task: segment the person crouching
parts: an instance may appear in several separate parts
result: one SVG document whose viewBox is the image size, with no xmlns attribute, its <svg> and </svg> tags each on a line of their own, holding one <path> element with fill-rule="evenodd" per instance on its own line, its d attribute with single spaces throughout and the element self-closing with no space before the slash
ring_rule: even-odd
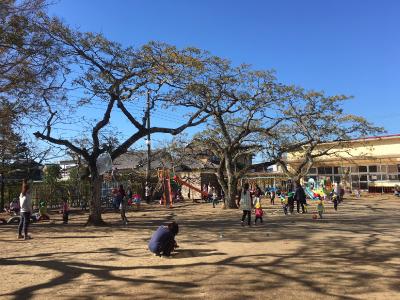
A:
<svg viewBox="0 0 400 300">
<path fill-rule="evenodd" d="M 175 240 L 175 236 L 179 233 L 179 227 L 176 222 L 172 222 L 166 226 L 159 226 L 157 230 L 153 234 L 148 245 L 149 250 L 153 253 L 158 256 L 165 256 L 169 257 L 174 249 L 178 247 L 178 246 Z"/>
</svg>

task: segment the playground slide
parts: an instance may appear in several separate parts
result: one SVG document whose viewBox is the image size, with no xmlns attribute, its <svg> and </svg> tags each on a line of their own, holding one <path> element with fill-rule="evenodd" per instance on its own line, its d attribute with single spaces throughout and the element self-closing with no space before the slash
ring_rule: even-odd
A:
<svg viewBox="0 0 400 300">
<path fill-rule="evenodd" d="M 305 190 L 306 195 L 312 200 L 316 200 L 319 198 L 314 197 L 314 193 L 310 188 L 306 187 Z"/>
<path fill-rule="evenodd" d="M 208 193 L 207 193 L 196 187 L 190 184 L 183 180 L 179 177 L 175 175 L 174 178 L 175 182 L 179 183 L 178 184 L 186 186 L 193 190 L 202 194 L 203 196 L 208 197 Z"/>
</svg>

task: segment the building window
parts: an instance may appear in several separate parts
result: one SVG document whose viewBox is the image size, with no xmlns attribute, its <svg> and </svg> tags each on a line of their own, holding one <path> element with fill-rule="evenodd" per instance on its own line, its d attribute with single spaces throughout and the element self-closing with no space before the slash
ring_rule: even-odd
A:
<svg viewBox="0 0 400 300">
<path fill-rule="evenodd" d="M 323 167 L 318 167 L 318 174 L 325 174 L 325 168 Z"/>
<path fill-rule="evenodd" d="M 398 180 L 399 178 L 400 177 L 396 174 L 389 174 L 388 176 L 389 180 Z"/>
<path fill-rule="evenodd" d="M 315 182 L 317 180 L 317 176 L 309 176 L 305 178 L 307 179 L 305 180 L 310 181 L 308 180 L 313 179 Z"/>
<path fill-rule="evenodd" d="M 369 175 L 369 181 L 376 181 L 381 179 L 381 175 L 377 174 L 373 174 L 375 175 Z"/>
<path fill-rule="evenodd" d="M 389 165 L 388 168 L 388 173 L 398 173 L 398 170 L 397 165 Z"/>
<path fill-rule="evenodd" d="M 368 171 L 367 170 L 367 166 L 359 166 L 358 168 L 358 172 L 361 173 L 367 173 Z"/>
<path fill-rule="evenodd" d="M 334 176 L 334 182 L 339 183 L 341 182 L 341 177 L 339 176 Z"/>
<path fill-rule="evenodd" d="M 372 173 L 377 173 L 378 172 L 377 167 L 376 165 L 372 166 L 367 167 L 369 168 L 369 172 Z"/>
<path fill-rule="evenodd" d="M 387 174 L 382 174 L 382 180 L 388 180 L 388 178 Z"/>
<path fill-rule="evenodd" d="M 334 174 L 341 174 L 341 168 L 339 167 L 334 167 Z"/>
<path fill-rule="evenodd" d="M 381 165 L 380 169 L 382 173 L 387 173 L 387 166 L 385 165 Z"/>
<path fill-rule="evenodd" d="M 357 175 L 351 175 L 352 182 L 353 181 L 359 181 L 359 176 Z"/>
<path fill-rule="evenodd" d="M 356 166 L 351 166 L 351 173 L 358 173 L 358 167 Z"/>
<path fill-rule="evenodd" d="M 352 189 L 359 189 L 360 188 L 360 184 L 359 181 L 353 181 L 352 184 Z"/>
<path fill-rule="evenodd" d="M 368 183 L 366 182 L 360 182 L 360 189 L 364 190 L 368 190 Z"/>
<path fill-rule="evenodd" d="M 368 180 L 368 179 L 367 175 L 360 175 L 360 181 L 367 182 Z"/>
<path fill-rule="evenodd" d="M 313 167 L 311 169 L 310 167 L 309 174 L 317 174 L 317 168 Z"/>
</svg>

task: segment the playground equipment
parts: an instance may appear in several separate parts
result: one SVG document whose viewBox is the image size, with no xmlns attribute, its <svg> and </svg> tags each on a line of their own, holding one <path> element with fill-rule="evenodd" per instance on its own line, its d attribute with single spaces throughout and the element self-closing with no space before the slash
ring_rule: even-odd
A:
<svg viewBox="0 0 400 300">
<path fill-rule="evenodd" d="M 179 198 L 183 198 L 179 192 L 180 190 L 180 186 L 185 186 L 192 190 L 197 192 L 201 194 L 204 198 L 208 199 L 210 195 L 209 195 L 208 191 L 202 190 L 201 188 L 197 187 L 186 181 L 181 178 L 174 173 L 174 171 L 171 172 L 170 169 L 163 169 L 158 170 L 158 175 L 159 183 L 157 184 L 163 192 L 160 204 L 171 207 L 173 206 L 175 196 L 177 202 Z"/>
<path fill-rule="evenodd" d="M 180 185 L 186 186 L 195 191 L 200 193 L 203 196 L 208 198 L 209 195 L 208 192 L 206 192 L 181 179 L 181 178 L 176 175 L 173 178 L 175 182 L 179 184 Z"/>
<path fill-rule="evenodd" d="M 321 180 L 318 188 L 316 187 L 316 183 L 314 179 L 310 178 L 306 184 L 305 192 L 308 197 L 312 200 L 317 200 L 321 197 L 325 198 L 326 197 L 331 193 L 333 189 L 331 179 L 328 177 Z"/>
<path fill-rule="evenodd" d="M 158 170 L 158 177 L 160 182 L 161 180 L 163 191 L 163 196 L 161 202 L 161 204 L 165 205 L 167 207 L 169 201 L 169 207 L 172 208 L 173 206 L 173 201 L 170 177 L 170 169 L 166 169 L 162 168 L 164 169 Z"/>
</svg>

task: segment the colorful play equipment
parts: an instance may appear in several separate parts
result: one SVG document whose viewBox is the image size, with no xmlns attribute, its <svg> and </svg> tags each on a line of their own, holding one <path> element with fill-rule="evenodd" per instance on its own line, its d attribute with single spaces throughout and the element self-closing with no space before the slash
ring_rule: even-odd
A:
<svg viewBox="0 0 400 300">
<path fill-rule="evenodd" d="M 333 188 L 332 183 L 330 177 L 327 177 L 320 180 L 319 186 L 317 186 L 315 181 L 312 177 L 307 181 L 305 191 L 307 196 L 312 200 L 319 200 L 320 197 L 323 198 L 327 197 L 332 192 Z"/>
</svg>

